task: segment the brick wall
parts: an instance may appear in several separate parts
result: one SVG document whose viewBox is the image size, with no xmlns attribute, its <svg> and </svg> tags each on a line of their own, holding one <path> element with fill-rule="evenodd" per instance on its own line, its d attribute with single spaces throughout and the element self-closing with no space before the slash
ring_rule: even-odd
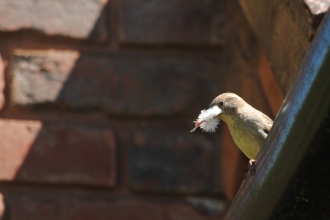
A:
<svg viewBox="0 0 330 220">
<path fill-rule="evenodd" d="M 218 94 L 228 91 L 235 92 L 262 111 L 271 112 L 258 78 L 259 51 L 254 37 L 236 1 L 160 0 L 57 0 L 16 1 L 4 0 L 0 2 L 0 117 L 0 213 L 5 220 L 38 219 L 54 219 L 185 220 L 220 219 L 242 180 L 246 160 L 233 144 L 223 123 L 216 134 L 206 134 L 199 131 L 189 134 L 194 119 Z"/>
</svg>

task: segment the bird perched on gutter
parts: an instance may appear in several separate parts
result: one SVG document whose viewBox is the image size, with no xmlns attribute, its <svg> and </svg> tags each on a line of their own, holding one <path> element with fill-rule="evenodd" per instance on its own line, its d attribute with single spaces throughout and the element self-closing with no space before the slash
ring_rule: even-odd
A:
<svg viewBox="0 0 330 220">
<path fill-rule="evenodd" d="M 238 148 L 250 159 L 249 166 L 250 174 L 254 176 L 256 172 L 255 163 L 255 159 L 261 148 L 274 122 L 267 116 L 254 108 L 237 95 L 233 93 L 223 93 L 215 98 L 207 110 L 202 110 L 198 118 L 195 122 L 195 128 L 191 132 L 195 131 L 199 126 L 203 131 L 210 132 L 215 132 L 220 121 L 221 120 L 225 121 L 227 124 L 233 139 Z M 245 174 L 245 179 L 247 178 L 247 174 Z"/>
</svg>

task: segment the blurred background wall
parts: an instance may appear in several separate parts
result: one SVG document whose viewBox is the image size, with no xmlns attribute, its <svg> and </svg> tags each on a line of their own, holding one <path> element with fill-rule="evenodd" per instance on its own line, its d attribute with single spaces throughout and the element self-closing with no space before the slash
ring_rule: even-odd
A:
<svg viewBox="0 0 330 220">
<path fill-rule="evenodd" d="M 54 0 L 1 0 L 0 5 L 0 109 L 0 214 L 5 220 L 38 219 L 54 219 L 183 220 L 221 219 L 243 179 L 243 175 L 247 170 L 247 160 L 233 143 L 226 126 L 223 122 L 215 134 L 206 134 L 199 131 L 189 133 L 198 114 L 219 94 L 225 92 L 235 92 L 255 107 L 274 118 L 279 106 L 267 102 L 267 91 L 274 83 L 268 64 L 263 55 L 237 1 L 227 0 Z M 266 76 L 260 81 L 260 72 L 265 72 Z"/>
</svg>

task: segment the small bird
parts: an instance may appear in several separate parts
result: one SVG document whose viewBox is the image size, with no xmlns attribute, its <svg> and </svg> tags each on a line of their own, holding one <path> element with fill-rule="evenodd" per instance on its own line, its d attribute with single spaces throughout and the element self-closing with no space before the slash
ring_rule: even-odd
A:
<svg viewBox="0 0 330 220">
<path fill-rule="evenodd" d="M 268 135 L 274 122 L 269 117 L 254 108 L 237 95 L 233 93 L 223 93 L 215 98 L 207 110 L 202 110 L 198 118 L 195 122 L 195 128 L 191 132 L 195 131 L 199 126 L 203 131 L 210 132 L 215 132 L 220 121 L 223 120 L 227 124 L 233 139 L 238 148 L 250 159 L 249 166 L 250 174 L 254 176 L 256 172 L 255 163 L 255 159 Z M 247 172 L 245 175 L 245 180 L 247 177 Z"/>
</svg>

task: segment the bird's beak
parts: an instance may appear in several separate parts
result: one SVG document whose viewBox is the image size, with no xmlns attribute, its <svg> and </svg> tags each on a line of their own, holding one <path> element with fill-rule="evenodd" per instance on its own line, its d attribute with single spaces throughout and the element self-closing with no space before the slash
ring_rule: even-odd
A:
<svg viewBox="0 0 330 220">
<path fill-rule="evenodd" d="M 190 132 L 194 132 L 197 128 L 201 126 L 203 122 L 204 124 L 205 120 L 200 120 L 202 121 L 197 120 L 195 122 L 194 120 L 195 126 Z"/>
<path fill-rule="evenodd" d="M 222 110 L 217 106 L 213 106 L 206 110 L 202 110 L 201 113 L 196 121 L 194 121 L 195 125 L 195 127 L 189 132 L 193 132 L 194 131 L 204 123 L 204 122 L 207 123 L 213 119 L 216 118 L 221 114 Z"/>
</svg>

